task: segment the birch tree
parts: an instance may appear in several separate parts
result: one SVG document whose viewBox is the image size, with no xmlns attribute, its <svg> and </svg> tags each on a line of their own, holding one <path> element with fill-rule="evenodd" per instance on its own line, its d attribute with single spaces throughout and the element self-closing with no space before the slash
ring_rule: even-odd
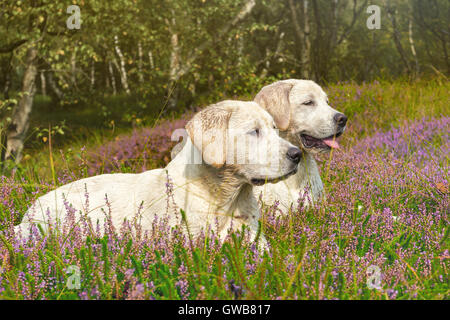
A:
<svg viewBox="0 0 450 320">
<path fill-rule="evenodd" d="M 401 42 L 401 36 L 399 28 L 397 22 L 397 17 L 396 19 L 397 12 L 396 8 L 388 4 L 387 8 L 388 16 L 391 22 L 393 30 L 393 37 L 395 45 L 396 48 L 406 69 L 408 74 L 411 74 L 411 67 L 404 49 Z"/>
<path fill-rule="evenodd" d="M 297 13 L 297 8 L 294 4 L 294 0 L 289 0 L 289 5 L 292 17 L 295 32 L 297 39 L 301 46 L 301 50 L 299 54 L 300 58 L 301 72 L 301 77 L 305 79 L 310 79 L 310 29 L 308 14 L 308 0 L 302 0 L 301 3 L 302 21 L 299 17 Z M 303 22 L 302 26 L 301 21 Z"/>
<path fill-rule="evenodd" d="M 114 37 L 114 48 L 116 53 L 119 58 L 120 66 L 119 65 L 116 58 L 114 56 L 113 61 L 119 72 L 121 83 L 126 93 L 129 94 L 131 93 L 129 87 L 127 73 L 125 65 L 125 61 L 124 56 L 120 48 L 119 43 L 118 37 L 116 34 Z"/>
<path fill-rule="evenodd" d="M 37 60 L 37 46 L 36 42 L 32 42 L 27 50 L 25 64 L 25 70 L 22 82 L 21 96 L 17 104 L 14 108 L 12 113 L 11 122 L 7 127 L 6 138 L 7 140 L 5 156 L 5 160 L 15 161 L 15 163 L 19 163 L 22 157 L 22 152 L 25 138 L 29 125 L 29 119 L 32 108 L 34 96 L 36 91 L 36 82 L 37 68 L 36 64 Z"/>
</svg>

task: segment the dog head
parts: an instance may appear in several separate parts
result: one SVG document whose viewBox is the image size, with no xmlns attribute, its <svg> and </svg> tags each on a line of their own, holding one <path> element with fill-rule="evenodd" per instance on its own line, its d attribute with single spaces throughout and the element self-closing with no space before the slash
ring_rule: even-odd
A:
<svg viewBox="0 0 450 320">
<path fill-rule="evenodd" d="M 186 127 L 189 137 L 205 163 L 217 168 L 229 167 L 251 184 L 260 185 L 266 182 L 275 182 L 295 173 L 302 154 L 299 149 L 279 136 L 275 123 L 271 115 L 254 102 L 248 102 L 227 100 L 210 106 L 197 113 L 188 123 Z"/>
<path fill-rule="evenodd" d="M 291 142 L 307 151 L 312 153 L 327 152 L 334 148 L 340 148 L 336 140 L 345 130 L 347 121 L 347 117 L 330 106 L 326 94 L 319 85 L 312 81 L 308 80 L 301 80 L 291 79 L 276 82 L 263 88 L 255 97 L 255 101 L 271 114 L 279 128 L 284 133 L 281 135 Z"/>
</svg>

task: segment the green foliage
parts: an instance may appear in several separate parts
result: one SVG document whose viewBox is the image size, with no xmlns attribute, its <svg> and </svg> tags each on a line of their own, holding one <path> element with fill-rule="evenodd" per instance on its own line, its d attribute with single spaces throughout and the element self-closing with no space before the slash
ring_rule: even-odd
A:
<svg viewBox="0 0 450 320">
<path fill-rule="evenodd" d="M 32 44 L 37 42 L 38 54 L 36 85 L 38 93 L 42 94 L 42 78 L 46 87 L 46 94 L 51 97 L 51 103 L 47 104 L 47 96 L 37 95 L 30 128 L 47 127 L 45 112 L 49 120 L 58 114 L 67 113 L 66 126 L 78 127 L 79 117 L 72 116 L 74 108 L 83 108 L 85 113 L 81 119 L 98 117 L 96 122 L 111 129 L 132 124 L 144 123 L 146 119 L 229 98 L 251 99 L 259 88 L 278 79 L 302 77 L 305 67 L 299 59 L 305 45 L 297 38 L 293 27 L 294 19 L 289 1 L 241 0 L 101 1 L 25 1 L 13 0 L 3 4 L 0 22 L 0 86 L 11 99 L 2 98 L 0 110 L 2 144 L 6 143 L 3 135 L 7 123 L 11 121 L 11 110 L 20 97 L 26 50 Z M 336 8 L 327 0 L 308 0 L 311 50 L 307 67 L 311 69 L 311 78 L 321 83 L 351 80 L 359 82 L 380 79 L 427 77 L 432 74 L 444 81 L 448 81 L 449 70 L 448 47 L 448 0 L 432 1 L 428 7 L 420 1 L 374 1 L 381 9 L 381 30 L 369 30 L 365 24 L 369 15 L 365 11 L 368 1 L 339 1 Z M 81 29 L 67 29 L 66 22 L 70 15 L 66 10 L 73 3 L 80 7 Z M 301 4 L 303 0 L 293 5 L 301 26 L 305 23 Z M 126 76 L 131 93 L 128 98 L 122 82 L 122 76 Z M 410 39 L 410 25 L 417 57 L 413 57 Z M 398 35 L 404 58 L 399 52 L 393 36 Z M 27 137 L 26 147 L 33 146 L 35 140 Z M 245 6 L 255 3 L 247 13 L 243 14 Z M 396 30 L 391 22 L 391 15 L 396 17 Z M 58 121 L 51 126 L 62 124 Z"/>
<path fill-rule="evenodd" d="M 152 240 L 143 244 L 130 235 L 121 237 L 87 237 L 81 240 L 67 238 L 63 244 L 50 237 L 43 248 L 36 251 L 36 255 L 27 255 L 29 248 L 14 249 L 5 237 L 0 236 L 0 249 L 8 253 L 9 261 L 0 261 L 1 276 L 9 282 L 0 293 L 2 299 L 20 299 L 24 297 L 55 299 L 77 299 L 81 298 L 120 299 L 132 298 L 137 291 L 140 297 L 160 299 L 421 299 L 448 299 L 448 264 L 444 249 L 449 247 L 449 229 L 445 217 L 437 224 L 426 225 L 425 212 L 437 211 L 437 198 L 442 203 L 444 195 L 439 189 L 431 190 L 429 185 L 407 184 L 409 177 L 397 185 L 359 173 L 365 180 L 358 182 L 360 186 L 367 184 L 378 193 L 368 193 L 365 188 L 348 195 L 349 203 L 332 201 L 324 208 L 291 211 L 291 215 L 271 223 L 263 222 L 263 231 L 271 244 L 270 252 L 258 253 L 245 236 L 245 231 L 233 234 L 224 245 L 219 245 L 217 239 L 210 236 L 198 241 L 176 236 L 169 244 L 165 242 L 167 233 L 152 234 Z M 421 119 L 427 113 L 437 118 L 448 115 L 448 82 L 409 83 L 400 81 L 395 83 L 339 84 L 329 86 L 326 90 L 338 109 L 352 115 L 347 132 L 341 139 L 344 151 L 361 140 L 384 130 L 386 123 L 398 126 L 405 120 Z M 26 190 L 2 188 L 11 191 L 6 198 L 14 203 L 0 203 L 0 216 L 3 221 L 12 213 L 11 208 L 22 214 L 36 196 L 46 192 L 53 187 L 41 179 L 24 170 L 18 170 L 15 179 Z M 364 168 L 348 165 L 328 173 L 326 161 L 321 171 L 327 193 L 331 199 L 345 186 Z M 393 236 L 384 242 L 379 236 L 388 227 L 379 214 L 387 207 L 397 215 L 403 210 L 411 210 L 415 219 L 424 221 L 412 228 L 404 223 L 393 224 Z M 385 273 L 390 282 L 383 282 L 384 291 L 370 290 L 366 284 L 365 263 L 371 264 L 376 263 L 390 271 Z M 81 289 L 68 289 L 66 285 L 68 278 L 67 269 L 75 260 L 82 276 Z M 447 141 L 438 136 L 431 142 L 434 151 L 446 145 Z M 387 149 L 378 148 L 371 152 L 380 156 L 380 166 L 384 169 L 383 158 Z M 357 227 L 350 233 L 345 233 L 341 219 Z M 42 283 L 44 278 L 49 286 L 44 290 L 26 291 Z M 406 167 L 415 153 L 413 149 L 401 159 Z M 424 276 L 424 253 L 430 258 L 429 272 Z M 441 239 L 437 243 L 424 241 L 424 234 Z M 68 168 L 75 177 L 82 167 L 72 166 Z M 33 265 L 38 265 L 46 272 L 33 273 Z M 435 165 L 444 169 L 449 165 L 444 162 Z M 44 160 L 39 160 L 40 168 L 45 166 Z M 433 245 L 440 246 L 441 250 L 435 250 Z M 328 247 L 332 242 L 338 247 Z M 404 252 L 414 252 L 405 257 Z M 47 174 L 47 182 L 53 180 Z M 130 169 L 123 167 L 123 173 Z M 47 150 L 42 158 L 49 155 Z"/>
</svg>

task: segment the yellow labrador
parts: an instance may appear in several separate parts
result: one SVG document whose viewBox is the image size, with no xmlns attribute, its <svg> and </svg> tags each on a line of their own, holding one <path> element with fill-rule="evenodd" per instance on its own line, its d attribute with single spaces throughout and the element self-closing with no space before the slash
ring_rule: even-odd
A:
<svg viewBox="0 0 450 320">
<path fill-rule="evenodd" d="M 211 224 L 214 230 L 217 223 L 219 236 L 224 237 L 230 228 L 240 229 L 243 224 L 249 227 L 252 237 L 256 237 L 260 215 L 258 202 L 253 193 L 253 186 L 262 184 L 268 181 L 275 182 L 296 173 L 302 155 L 301 150 L 279 136 L 272 117 L 255 102 L 225 101 L 208 107 L 196 114 L 186 126 L 188 138 L 183 148 L 165 168 L 152 170 L 137 174 L 106 174 L 82 179 L 65 185 L 40 197 L 27 212 L 22 223 L 15 229 L 28 235 L 31 223 L 39 223 L 44 230 L 48 231 L 49 219 L 60 229 L 69 218 L 76 221 L 85 220 L 94 226 L 98 223 L 103 227 L 106 215 L 110 215 L 113 225 L 117 227 L 125 220 L 132 221 L 139 214 L 142 229 L 150 229 L 156 215 L 161 216 L 167 214 L 170 225 L 182 224 L 185 228 L 186 222 L 181 219 L 180 208 L 185 211 L 187 223 L 190 232 L 195 235 Z M 67 215 L 69 203 L 74 209 L 72 215 Z M 89 193 L 89 206 L 86 202 L 85 193 Z M 172 180 L 168 184 L 168 176 Z M 109 205 L 105 202 L 106 195 Z"/>
<path fill-rule="evenodd" d="M 281 208 L 286 212 L 300 197 L 304 197 L 305 190 L 308 189 L 308 195 L 305 200 L 306 204 L 319 200 L 323 193 L 323 186 L 313 154 L 328 152 L 333 148 L 340 148 L 336 140 L 344 131 L 346 127 L 347 117 L 343 114 L 330 107 L 326 93 L 315 82 L 308 80 L 289 79 L 289 80 L 278 81 L 265 87 L 256 95 L 254 100 L 272 115 L 280 131 L 280 136 L 297 146 L 302 148 L 304 155 L 296 175 L 278 183 L 255 188 L 256 195 L 263 193 L 263 201 L 270 206 L 276 200 L 280 201 Z"/>
</svg>

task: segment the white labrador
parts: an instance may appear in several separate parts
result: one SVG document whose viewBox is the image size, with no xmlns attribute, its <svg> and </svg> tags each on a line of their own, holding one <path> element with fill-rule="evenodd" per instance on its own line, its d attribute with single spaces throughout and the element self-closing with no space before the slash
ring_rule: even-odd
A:
<svg viewBox="0 0 450 320">
<path fill-rule="evenodd" d="M 299 165 L 299 169 L 296 175 L 278 183 L 255 188 L 257 196 L 262 192 L 264 202 L 269 205 L 273 204 L 276 199 L 280 202 L 281 209 L 286 213 L 293 203 L 295 207 L 300 196 L 304 199 L 306 205 L 319 200 L 323 194 L 323 185 L 313 154 L 328 152 L 333 148 L 340 148 L 336 140 L 345 130 L 347 119 L 345 115 L 330 107 L 326 93 L 314 81 L 291 79 L 276 82 L 263 88 L 256 96 L 254 100 L 272 115 L 280 131 L 280 136 L 289 141 L 303 150 L 304 156 Z M 307 195 L 304 194 L 307 189 Z"/>
<path fill-rule="evenodd" d="M 56 220 L 58 231 L 70 218 L 80 223 L 83 219 L 94 229 L 98 222 L 103 228 L 106 216 L 110 214 L 114 226 L 118 228 L 124 220 L 132 221 L 139 215 L 142 229 L 151 229 L 155 216 L 161 217 L 167 214 L 170 226 L 181 224 L 186 230 L 186 222 L 181 219 L 180 208 L 185 211 L 189 231 L 194 235 L 198 235 L 202 229 L 211 223 L 213 231 L 218 224 L 218 233 L 223 238 L 232 225 L 233 230 L 240 229 L 243 224 L 248 226 L 253 237 L 257 234 L 260 215 L 258 203 L 253 193 L 253 185 L 260 185 L 268 181 L 276 181 L 295 174 L 302 154 L 301 150 L 279 136 L 272 117 L 255 102 L 225 101 L 208 107 L 196 114 L 186 127 L 189 136 L 183 148 L 165 168 L 147 171 L 140 174 L 107 174 L 86 178 L 65 185 L 40 197 L 27 212 L 22 223 L 15 228 L 17 232 L 20 228 L 23 234 L 29 234 L 31 224 L 38 223 L 46 231 Z M 168 176 L 174 186 L 172 196 L 168 197 Z M 75 208 L 74 213 L 67 215 L 68 203 Z M 89 206 L 86 202 L 86 191 L 89 195 Z M 108 198 L 109 206 L 105 202 L 105 194 Z"/>
</svg>

